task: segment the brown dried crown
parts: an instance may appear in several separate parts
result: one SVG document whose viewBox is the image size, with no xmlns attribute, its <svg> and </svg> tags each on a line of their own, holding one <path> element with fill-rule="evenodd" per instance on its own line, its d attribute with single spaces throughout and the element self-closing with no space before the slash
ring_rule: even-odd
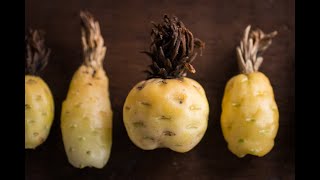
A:
<svg viewBox="0 0 320 180">
<path fill-rule="evenodd" d="M 198 54 L 198 52 L 195 52 L 195 48 L 200 50 L 200 55 L 202 55 L 202 50 L 206 44 L 199 39 L 193 37 L 193 35 L 178 18 L 174 16 L 170 18 L 168 15 L 164 15 L 163 22 L 157 24 L 153 22 L 152 23 L 154 27 L 151 32 L 151 38 L 152 42 L 150 46 L 150 51 L 142 51 L 146 54 L 152 58 L 152 64 L 148 66 L 150 67 L 150 71 L 145 71 L 148 75 L 148 79 L 153 78 L 161 78 L 166 79 L 186 77 L 188 71 L 192 73 L 196 72 L 194 68 L 191 64 L 194 61 Z"/>
<path fill-rule="evenodd" d="M 46 66 L 48 62 L 49 57 L 51 50 L 49 49 L 45 46 L 44 31 L 40 30 L 36 30 L 30 29 L 25 38 L 25 74 L 38 75 L 39 72 L 43 70 Z"/>
</svg>

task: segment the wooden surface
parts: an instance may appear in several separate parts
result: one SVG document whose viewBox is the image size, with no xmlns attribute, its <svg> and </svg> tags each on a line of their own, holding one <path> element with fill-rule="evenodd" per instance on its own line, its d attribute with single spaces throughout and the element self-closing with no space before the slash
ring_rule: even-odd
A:
<svg viewBox="0 0 320 180">
<path fill-rule="evenodd" d="M 293 0 L 201 0 L 195 1 L 189 0 L 135 1 L 129 0 L 125 1 L 97 0 L 93 1 L 63 0 L 48 1 L 38 0 L 25 0 L 26 27 L 41 28 L 47 32 L 47 44 L 53 51 L 47 68 L 43 71 L 42 76 L 50 87 L 53 93 L 56 106 L 55 119 L 49 136 L 46 142 L 35 150 L 25 150 L 25 179 L 36 180 L 76 179 L 81 180 L 118 179 L 264 179 L 272 180 L 285 179 L 295 179 L 294 137 L 295 105 L 294 97 L 295 93 L 294 69 L 295 61 L 295 7 Z M 136 147 L 127 136 L 122 119 L 122 107 L 127 94 L 134 85 L 146 77 L 142 72 L 150 61 L 145 55 L 138 52 L 146 49 L 150 42 L 150 20 L 159 21 L 164 13 L 177 15 L 192 32 L 197 37 L 206 42 L 206 48 L 202 56 L 193 63 L 198 73 L 188 76 L 201 83 L 206 91 L 210 106 L 210 114 L 207 132 L 201 142 L 191 151 L 184 154 L 176 153 L 167 149 L 161 149 L 150 151 L 144 151 Z M 88 168 L 81 170 L 72 167 L 68 162 L 63 146 L 60 128 L 60 116 L 61 104 L 66 95 L 71 77 L 82 61 L 82 50 L 80 38 L 79 10 L 86 9 L 92 12 L 100 24 L 103 36 L 108 47 L 104 66 L 110 80 L 110 88 L 112 107 L 114 111 L 113 128 L 113 145 L 109 161 L 103 169 Z M 230 78 L 238 73 L 236 61 L 235 48 L 238 44 L 244 29 L 248 24 L 252 24 L 253 28 L 258 27 L 269 33 L 274 30 L 280 32 L 264 55 L 265 60 L 260 70 L 269 77 L 273 87 L 280 114 L 280 126 L 273 150 L 267 155 L 261 158 L 250 156 L 240 159 L 235 156 L 227 149 L 227 145 L 223 138 L 220 126 L 221 102 L 225 84 Z"/>
</svg>

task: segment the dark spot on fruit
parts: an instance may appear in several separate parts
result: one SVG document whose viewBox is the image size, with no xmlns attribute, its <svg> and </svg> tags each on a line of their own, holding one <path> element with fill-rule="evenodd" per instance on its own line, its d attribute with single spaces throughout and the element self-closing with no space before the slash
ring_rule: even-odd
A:
<svg viewBox="0 0 320 180">
<path fill-rule="evenodd" d="M 29 84 L 36 84 L 38 82 L 32 79 L 30 79 L 26 82 Z"/>
<path fill-rule="evenodd" d="M 165 131 L 162 133 L 166 136 L 174 136 L 177 135 L 173 132 L 169 131 Z"/>
<path fill-rule="evenodd" d="M 168 84 L 166 80 L 160 80 L 158 83 L 162 84 L 160 85 L 164 85 Z"/>
<path fill-rule="evenodd" d="M 235 107 L 240 107 L 240 103 L 232 103 L 232 106 Z"/>
<path fill-rule="evenodd" d="M 136 87 L 138 88 L 136 89 L 141 90 L 145 87 L 146 83 L 147 82 L 144 82 L 140 85 Z"/>
<path fill-rule="evenodd" d="M 182 93 L 178 93 L 173 95 L 173 99 L 179 103 L 179 104 L 183 104 L 185 99 L 186 99 L 186 94 Z"/>
<path fill-rule="evenodd" d="M 31 109 L 31 106 L 29 104 L 25 104 L 25 110 Z"/>
<path fill-rule="evenodd" d="M 74 148 L 70 147 L 69 147 L 68 151 L 71 152 L 75 151 L 74 150 Z"/>
<path fill-rule="evenodd" d="M 194 85 L 192 86 L 198 90 L 199 88 L 196 86 Z"/>
<path fill-rule="evenodd" d="M 244 119 L 248 122 L 255 122 L 255 119 L 251 117 L 248 117 Z"/>
<path fill-rule="evenodd" d="M 77 124 L 73 124 L 69 127 L 73 129 L 77 127 Z"/>
<path fill-rule="evenodd" d="M 127 106 L 125 106 L 125 108 L 126 110 L 130 110 L 131 108 Z"/>
<path fill-rule="evenodd" d="M 92 86 L 92 83 L 88 83 L 89 86 Z"/>
<path fill-rule="evenodd" d="M 141 86 L 137 86 L 138 91 L 139 90 L 142 90 L 144 87 L 144 85 L 139 85 Z"/>
<path fill-rule="evenodd" d="M 34 132 L 33 135 L 34 136 L 38 136 L 40 134 L 38 132 Z"/>
<path fill-rule="evenodd" d="M 244 143 L 244 139 L 240 139 L 239 138 L 238 143 Z"/>
<path fill-rule="evenodd" d="M 181 144 L 175 144 L 175 146 L 180 147 L 183 145 Z"/>
<path fill-rule="evenodd" d="M 141 102 L 142 105 L 147 106 L 151 106 L 151 104 L 147 102 Z"/>
<path fill-rule="evenodd" d="M 94 78 L 96 74 L 97 71 L 95 70 L 93 70 L 92 77 Z"/>
<path fill-rule="evenodd" d="M 43 98 L 39 95 L 37 95 L 36 98 L 37 101 L 39 101 Z"/>
<path fill-rule="evenodd" d="M 153 141 L 154 141 L 156 140 L 152 137 L 146 136 L 144 137 L 143 138 L 143 139 Z"/>
<path fill-rule="evenodd" d="M 171 117 L 163 116 L 163 115 L 159 117 L 159 119 L 164 120 L 171 120 Z"/>
<path fill-rule="evenodd" d="M 267 93 L 263 91 L 258 91 L 258 93 L 257 91 L 255 95 L 258 96 L 263 96 Z"/>
<path fill-rule="evenodd" d="M 143 122 L 139 121 L 137 122 L 135 122 L 133 123 L 134 127 L 145 127 L 145 124 Z"/>
<path fill-rule="evenodd" d="M 86 154 L 89 155 L 91 154 L 91 151 L 86 151 Z"/>
<path fill-rule="evenodd" d="M 177 100 L 179 103 L 179 104 L 183 104 L 184 100 L 184 98 L 182 97 L 178 97 Z"/>
<path fill-rule="evenodd" d="M 31 120 L 29 121 L 27 122 L 31 124 L 35 123 L 35 120 Z"/>
</svg>

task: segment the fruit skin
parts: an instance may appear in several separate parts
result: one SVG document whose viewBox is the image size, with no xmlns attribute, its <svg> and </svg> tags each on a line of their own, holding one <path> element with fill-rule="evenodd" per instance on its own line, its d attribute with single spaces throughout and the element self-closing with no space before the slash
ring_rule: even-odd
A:
<svg viewBox="0 0 320 180">
<path fill-rule="evenodd" d="M 52 94 L 47 84 L 39 76 L 27 75 L 25 77 L 25 149 L 35 149 L 44 142 L 47 138 L 49 134 L 54 117 L 54 102 Z"/>
<path fill-rule="evenodd" d="M 125 126 L 129 137 L 135 145 L 144 150 L 152 150 L 158 148 L 169 148 L 174 151 L 183 153 L 189 151 L 197 145 L 203 137 L 206 131 L 207 127 L 209 111 L 209 105 L 203 88 L 199 83 L 189 78 L 173 79 L 166 79 L 155 78 L 140 82 L 131 90 L 126 99 L 123 110 L 123 117 Z"/>
<path fill-rule="evenodd" d="M 275 101 L 272 87 L 268 78 L 262 72 L 254 72 L 247 74 L 240 74 L 229 80 L 226 86 L 222 102 L 221 126 L 224 137 L 228 144 L 228 147 L 230 151 L 239 157 L 243 157 L 247 154 L 249 154 L 261 157 L 270 152 L 274 145 L 274 141 L 279 127 L 279 114 L 277 105 Z"/>
<path fill-rule="evenodd" d="M 93 68 L 88 66 L 82 65 L 75 73 L 72 79 L 66 99 L 63 103 L 62 107 L 61 122 L 61 127 L 64 146 L 69 161 L 74 167 L 83 168 L 87 166 L 90 167 L 102 168 L 107 162 L 110 155 L 112 143 L 112 115 L 113 115 L 109 98 L 108 85 L 108 79 L 105 72 L 102 68 L 97 69 L 93 77 Z"/>
</svg>

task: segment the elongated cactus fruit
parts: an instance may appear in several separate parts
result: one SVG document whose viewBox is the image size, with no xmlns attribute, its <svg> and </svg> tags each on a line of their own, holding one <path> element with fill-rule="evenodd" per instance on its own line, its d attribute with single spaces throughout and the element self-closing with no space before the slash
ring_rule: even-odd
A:
<svg viewBox="0 0 320 180">
<path fill-rule="evenodd" d="M 93 19 L 92 15 L 88 12 L 81 12 L 80 15 L 82 23 L 82 39 L 84 54 L 84 62 L 75 73 L 72 78 L 67 97 L 63 103 L 61 115 L 61 128 L 65 150 L 69 161 L 74 167 L 81 168 L 88 167 L 103 168 L 108 161 L 111 152 L 112 140 L 112 112 L 108 89 L 109 87 L 109 82 L 103 67 L 103 60 L 105 56 L 106 48 L 102 36 L 101 36 L 98 22 Z"/>
</svg>

